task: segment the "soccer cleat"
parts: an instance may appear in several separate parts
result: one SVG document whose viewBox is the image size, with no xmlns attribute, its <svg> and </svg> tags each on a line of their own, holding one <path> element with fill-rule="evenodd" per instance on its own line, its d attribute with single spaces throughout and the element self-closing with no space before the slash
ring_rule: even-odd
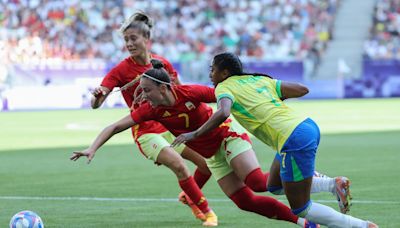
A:
<svg viewBox="0 0 400 228">
<path fill-rule="evenodd" d="M 378 228 L 380 227 L 376 224 L 372 222 L 368 221 L 367 222 L 367 228 Z"/>
<path fill-rule="evenodd" d="M 335 185 L 334 190 L 335 190 L 334 194 L 336 195 L 341 213 L 345 214 L 350 210 L 351 202 L 352 197 L 350 193 L 350 181 L 348 178 L 344 177 L 336 177 L 335 180 Z"/>
<path fill-rule="evenodd" d="M 189 203 L 188 205 L 191 209 L 192 210 L 192 214 L 194 215 L 196 219 L 198 219 L 202 221 L 206 221 L 206 219 L 207 219 L 205 214 L 193 203 Z"/>
<path fill-rule="evenodd" d="M 320 228 L 320 225 L 318 224 L 316 224 L 310 221 L 306 220 L 305 225 L 304 223 L 304 228 Z"/>
<path fill-rule="evenodd" d="M 204 221 L 206 220 L 206 216 L 204 214 L 190 199 L 184 192 L 181 192 L 178 197 L 180 202 L 181 202 L 186 205 L 190 207 L 192 211 L 193 216 L 197 219 Z"/>
<path fill-rule="evenodd" d="M 209 212 L 205 213 L 205 216 L 206 218 L 202 225 L 204 226 L 211 227 L 218 226 L 218 218 L 216 214 L 211 210 Z"/>
</svg>

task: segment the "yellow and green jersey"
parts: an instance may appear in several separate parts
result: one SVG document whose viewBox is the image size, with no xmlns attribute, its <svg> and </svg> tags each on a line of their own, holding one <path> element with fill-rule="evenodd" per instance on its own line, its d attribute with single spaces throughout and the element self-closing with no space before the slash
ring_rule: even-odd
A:
<svg viewBox="0 0 400 228">
<path fill-rule="evenodd" d="M 281 81 L 262 76 L 244 75 L 239 76 L 232 76 L 217 85 L 215 93 L 218 102 L 221 98 L 227 98 L 231 99 L 233 103 L 231 112 L 238 122 L 252 134 L 275 150 L 280 151 L 287 139 L 293 131 L 306 117 L 299 114 L 285 105 L 281 100 L 281 88 L 280 90 Z"/>
</svg>

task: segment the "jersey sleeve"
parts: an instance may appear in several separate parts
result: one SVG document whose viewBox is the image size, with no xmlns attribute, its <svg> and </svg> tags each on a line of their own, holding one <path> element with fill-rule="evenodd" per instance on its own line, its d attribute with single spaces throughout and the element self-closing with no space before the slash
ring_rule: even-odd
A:
<svg viewBox="0 0 400 228">
<path fill-rule="evenodd" d="M 216 101 L 215 93 L 215 89 L 207 86 L 199 85 L 191 85 L 190 87 L 192 96 L 200 102 L 207 103 L 215 103 Z"/>
<path fill-rule="evenodd" d="M 282 81 L 281 80 L 273 79 L 272 80 L 274 81 L 275 87 L 276 92 L 279 98 L 282 98 L 281 85 Z"/>
<path fill-rule="evenodd" d="M 146 121 L 155 119 L 154 118 L 154 116 L 152 114 L 155 112 L 150 109 L 152 109 L 148 103 L 145 103 L 132 111 L 131 113 L 131 117 L 133 121 L 137 124 L 139 124 Z"/>
<path fill-rule="evenodd" d="M 233 94 L 228 87 L 221 83 L 216 87 L 215 91 L 215 95 L 217 102 L 218 103 L 220 99 L 224 98 L 228 98 L 232 100 L 232 103 L 236 102 L 235 101 Z"/>
<path fill-rule="evenodd" d="M 103 79 L 101 83 L 101 86 L 107 87 L 111 92 L 114 88 L 119 86 L 119 82 L 118 78 L 119 74 L 118 66 L 117 66 L 107 73 L 107 74 Z"/>
</svg>

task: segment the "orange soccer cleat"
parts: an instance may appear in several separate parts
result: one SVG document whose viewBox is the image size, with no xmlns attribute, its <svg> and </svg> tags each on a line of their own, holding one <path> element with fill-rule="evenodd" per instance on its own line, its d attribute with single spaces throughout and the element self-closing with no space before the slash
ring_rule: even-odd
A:
<svg viewBox="0 0 400 228">
<path fill-rule="evenodd" d="M 186 194 L 182 191 L 179 195 L 178 197 L 180 202 L 181 202 L 186 205 L 190 207 L 193 215 L 196 217 L 194 218 L 204 221 L 206 221 L 206 217 L 202 211 L 194 204 Z"/>
<path fill-rule="evenodd" d="M 202 225 L 204 226 L 211 227 L 218 226 L 218 218 L 216 214 L 211 210 L 205 214 L 206 219 L 205 220 Z"/>
</svg>

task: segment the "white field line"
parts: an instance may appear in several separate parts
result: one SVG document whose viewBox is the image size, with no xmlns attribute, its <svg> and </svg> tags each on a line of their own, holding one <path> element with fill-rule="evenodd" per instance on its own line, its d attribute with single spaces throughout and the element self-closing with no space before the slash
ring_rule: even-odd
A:
<svg viewBox="0 0 400 228">
<path fill-rule="evenodd" d="M 178 198 L 111 198 L 89 197 L 45 197 L 23 196 L 0 196 L 0 200 L 29 200 L 52 201 L 99 201 L 122 202 L 178 202 Z M 400 201 L 391 201 L 369 200 L 352 200 L 352 203 L 357 204 L 368 204 L 395 205 L 400 204 Z M 229 202 L 229 199 L 215 198 L 211 198 L 207 201 L 214 202 Z M 337 200 L 312 200 L 320 203 L 337 203 Z M 287 201 L 283 200 L 279 199 L 282 201 Z"/>
</svg>

